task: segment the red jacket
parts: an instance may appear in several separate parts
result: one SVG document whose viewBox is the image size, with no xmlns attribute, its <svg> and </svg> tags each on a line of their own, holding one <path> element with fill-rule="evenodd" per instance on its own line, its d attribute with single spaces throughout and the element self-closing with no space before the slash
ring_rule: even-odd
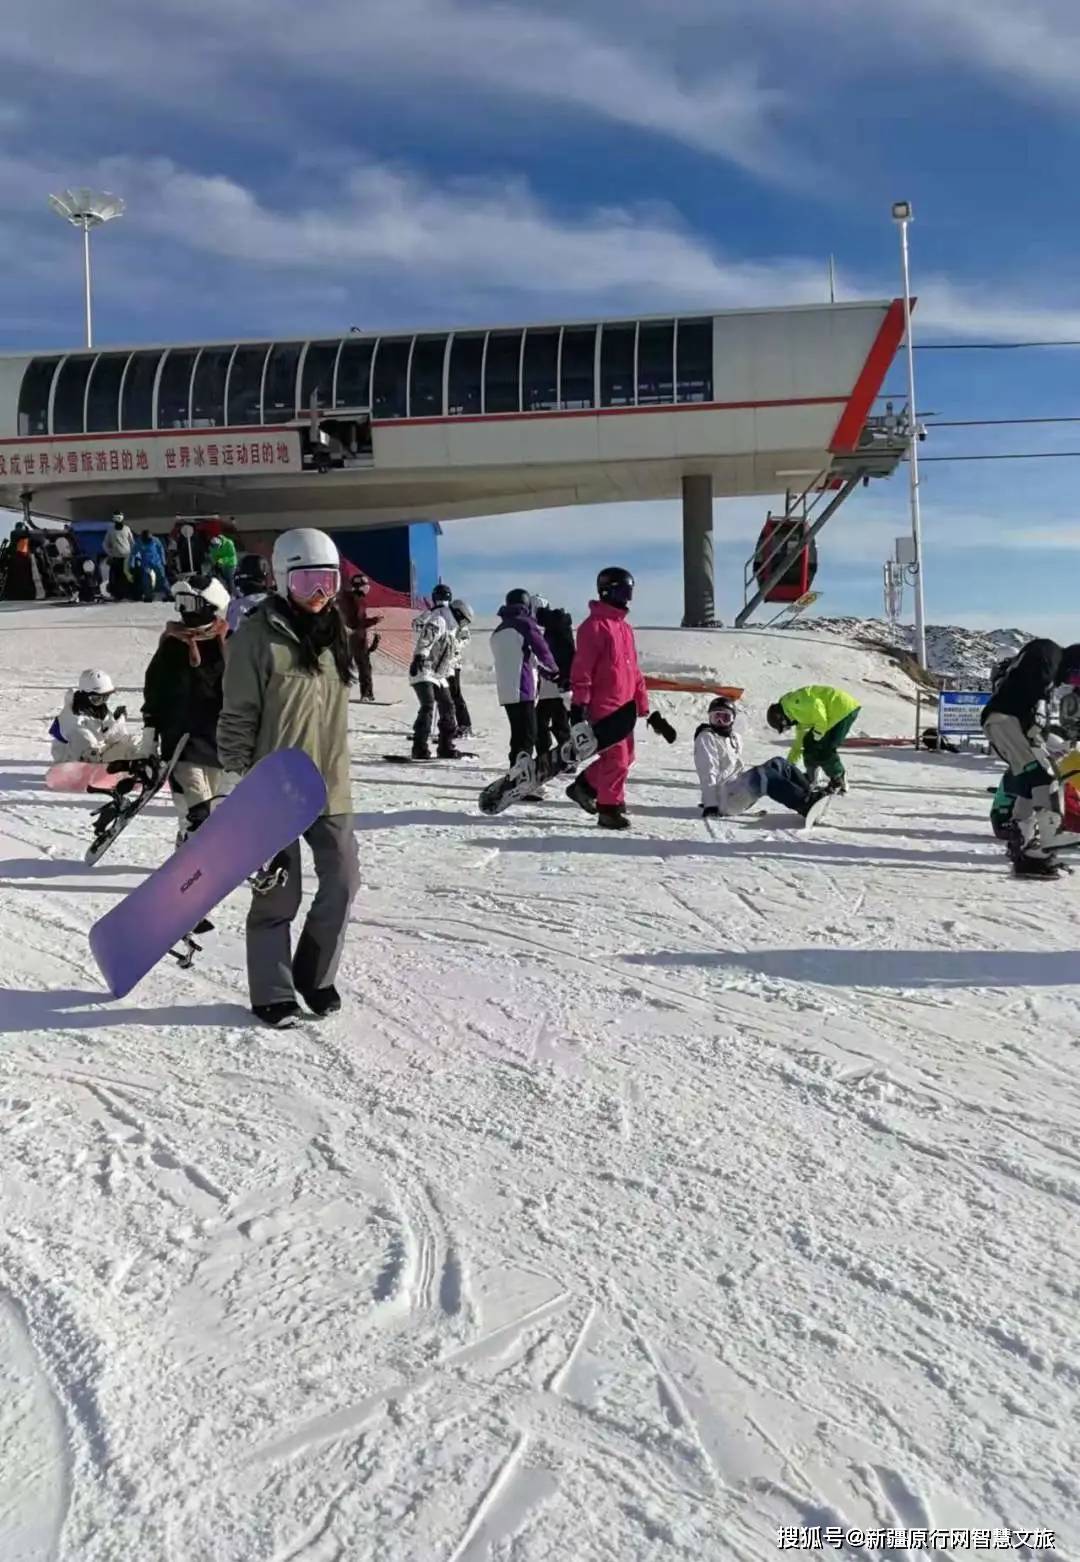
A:
<svg viewBox="0 0 1080 1562">
<path fill-rule="evenodd" d="M 586 708 L 590 719 L 596 719 L 612 712 L 632 699 L 640 716 L 648 715 L 649 704 L 643 676 L 639 668 L 633 629 L 627 620 L 627 610 L 599 601 L 589 603 L 589 616 L 578 629 L 575 655 L 571 669 L 571 686 L 573 702 Z"/>
</svg>

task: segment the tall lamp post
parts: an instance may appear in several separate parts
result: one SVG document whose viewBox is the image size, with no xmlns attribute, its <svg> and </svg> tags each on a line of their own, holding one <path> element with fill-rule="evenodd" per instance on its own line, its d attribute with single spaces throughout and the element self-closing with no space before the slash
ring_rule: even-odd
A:
<svg viewBox="0 0 1080 1562">
<path fill-rule="evenodd" d="M 98 192 L 87 188 L 66 189 L 59 195 L 49 195 L 49 204 L 55 212 L 83 231 L 84 251 L 85 318 L 86 348 L 93 347 L 91 288 L 90 232 L 123 214 L 125 207 L 124 199 L 108 192 Z"/>
<path fill-rule="evenodd" d="M 911 521 L 914 559 L 911 569 L 914 591 L 915 649 L 918 666 L 927 669 L 925 626 L 925 611 L 918 453 L 919 431 L 917 418 L 911 312 L 911 299 L 908 226 L 914 220 L 912 204 L 907 201 L 898 201 L 892 205 L 892 216 L 900 232 L 908 380 L 909 478 Z"/>
</svg>

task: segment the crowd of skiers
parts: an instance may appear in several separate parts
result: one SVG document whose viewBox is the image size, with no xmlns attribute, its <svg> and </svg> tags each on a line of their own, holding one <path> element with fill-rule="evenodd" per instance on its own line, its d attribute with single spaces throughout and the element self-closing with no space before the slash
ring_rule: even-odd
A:
<svg viewBox="0 0 1080 1562">
<path fill-rule="evenodd" d="M 205 573 L 219 580 L 230 595 L 266 588 L 262 575 L 263 560 L 248 554 L 242 565 L 234 538 L 224 531 L 207 538 L 188 528 L 192 536 L 171 534 L 163 538 L 144 528 L 136 534 L 121 512 L 115 512 L 94 556 L 84 551 L 85 537 L 69 526 L 54 531 L 20 521 L 0 547 L 0 594 L 15 599 L 58 598 L 89 603 L 105 600 L 170 600 L 172 583 L 194 573 Z"/>
<path fill-rule="evenodd" d="M 174 581 L 171 594 L 179 617 L 165 626 L 144 678 L 141 738 L 129 733 L 124 708 L 109 708 L 114 685 L 102 671 L 85 671 L 51 727 L 54 760 L 171 765 L 169 780 L 183 840 L 258 760 L 276 749 L 298 747 L 314 760 L 327 783 L 327 807 L 305 834 L 314 856 L 318 889 L 294 951 L 290 932 L 302 900 L 299 844 L 290 847 L 252 900 L 247 925 L 249 987 L 253 1012 L 268 1025 L 294 1024 L 301 999 L 314 1014 L 332 1013 L 340 1004 L 334 981 L 358 873 L 352 823 L 347 722 L 349 687 L 358 677 L 362 698 L 372 698 L 371 656 L 378 646 L 377 619 L 366 608 L 369 583 L 361 572 L 343 586 L 339 554 L 328 534 L 305 527 L 279 536 L 273 549 L 271 590 L 250 596 L 242 618 L 224 580 L 207 571 Z M 508 716 L 510 773 L 539 779 L 520 795 L 542 797 L 542 775 L 571 774 L 567 795 L 608 830 L 630 827 L 624 789 L 635 754 L 633 728 L 639 718 L 672 743 L 676 732 L 651 706 L 629 617 L 635 582 L 629 570 L 602 569 L 586 619 L 575 630 L 569 614 L 520 587 L 508 593 L 490 640 L 498 696 Z M 804 816 L 826 795 L 847 790 L 840 748 L 859 716 L 859 701 L 842 689 L 811 685 L 785 693 L 766 712 L 770 729 L 793 737 L 788 756 L 745 764 L 734 699 L 718 694 L 693 736 L 704 818 L 741 814 L 765 796 Z M 1054 872 L 1053 839 L 1063 824 L 1055 769 L 1046 747 L 1045 708 L 1054 690 L 1066 685 L 1072 742 L 1080 732 L 1080 648 L 1039 639 L 998 670 L 983 720 L 987 741 L 1008 769 L 995 805 L 995 827 L 1007 838 L 1018 873 Z M 460 677 L 474 612 L 442 583 L 413 624 L 415 640 L 409 678 L 418 700 L 411 756 L 426 760 L 437 720 L 436 756 L 459 758 L 458 739 L 472 730 Z M 627 718 L 616 741 L 587 748 L 580 734 L 598 734 L 613 715 Z M 573 774 L 580 754 L 588 767 Z"/>
</svg>

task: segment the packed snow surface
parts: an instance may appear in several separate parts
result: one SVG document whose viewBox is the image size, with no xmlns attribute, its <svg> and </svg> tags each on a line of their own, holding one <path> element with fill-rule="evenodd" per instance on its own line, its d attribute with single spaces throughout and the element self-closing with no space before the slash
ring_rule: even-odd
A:
<svg viewBox="0 0 1080 1562">
<path fill-rule="evenodd" d="M 126 1001 L 107 1001 L 87 947 L 87 928 L 167 853 L 175 829 L 167 802 L 149 808 L 97 870 L 80 865 L 93 801 L 45 792 L 46 725 L 81 666 L 107 665 L 137 710 L 137 691 L 166 609 L 111 607 L 0 612 L 0 948 L 0 1557 L 5 1562 L 624 1562 L 774 1558 L 781 1527 L 1051 1529 L 1061 1556 L 1080 1555 L 1080 1186 L 1079 882 L 1013 882 L 987 828 L 989 762 L 890 750 L 851 754 L 852 792 L 811 835 L 773 808 L 706 831 L 696 815 L 690 741 L 703 699 L 661 697 L 681 736 L 673 748 L 639 728 L 630 835 L 602 834 L 560 794 L 492 821 L 476 813 L 476 792 L 505 759 L 482 635 L 469 673 L 482 757 L 451 767 L 390 767 L 379 756 L 405 750 L 412 698 L 401 680 L 379 683 L 389 707 L 353 706 L 355 798 L 363 878 L 340 980 L 345 1012 L 280 1035 L 253 1027 L 246 1010 L 241 892 L 227 902 L 195 970 L 162 962 Z M 813 633 L 643 632 L 646 666 L 745 684 L 750 751 L 769 753 L 767 701 L 802 681 L 838 681 L 864 698 L 861 731 L 884 737 L 912 730 L 909 686 L 880 653 Z"/>
</svg>

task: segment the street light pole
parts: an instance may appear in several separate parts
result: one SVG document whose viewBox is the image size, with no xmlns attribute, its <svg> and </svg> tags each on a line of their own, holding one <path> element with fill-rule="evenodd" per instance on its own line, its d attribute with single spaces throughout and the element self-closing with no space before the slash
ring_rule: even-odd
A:
<svg viewBox="0 0 1080 1562">
<path fill-rule="evenodd" d="M 915 653 L 919 667 L 926 670 L 925 608 L 918 448 L 919 434 L 917 417 L 912 326 L 908 225 L 913 219 L 913 210 L 910 202 L 902 201 L 893 204 L 892 213 L 900 232 L 907 365 L 908 374 L 909 484 L 914 561 L 911 570 L 913 578 Z"/>
<path fill-rule="evenodd" d="M 84 246 L 84 288 L 86 348 L 93 347 L 91 285 L 90 231 L 122 215 L 126 205 L 123 199 L 107 192 L 97 192 L 84 188 L 64 190 L 61 195 L 49 195 L 49 204 L 53 210 L 83 232 Z"/>
<path fill-rule="evenodd" d="M 91 285 L 90 232 L 89 221 L 84 217 L 83 222 L 84 248 L 85 315 L 85 326 L 86 346 L 89 350 L 93 346 L 92 323 Z"/>
</svg>

